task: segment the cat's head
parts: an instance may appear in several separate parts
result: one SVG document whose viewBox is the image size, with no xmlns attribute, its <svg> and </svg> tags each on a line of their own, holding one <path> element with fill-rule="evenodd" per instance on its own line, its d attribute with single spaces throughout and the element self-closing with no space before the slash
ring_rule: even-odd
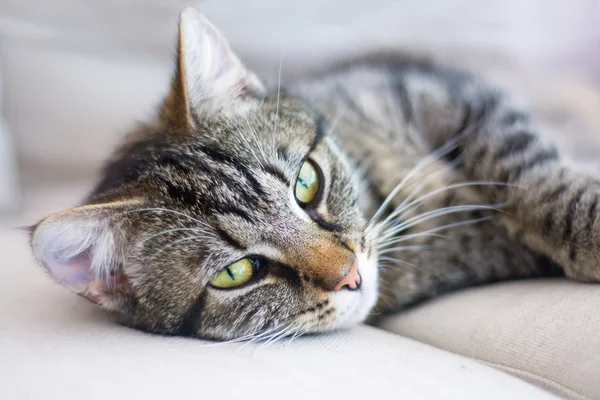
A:
<svg viewBox="0 0 600 400">
<path fill-rule="evenodd" d="M 329 122 L 301 101 L 276 90 L 267 91 L 254 74 L 246 70 L 217 30 L 195 9 L 186 9 L 182 14 L 179 33 L 178 62 L 171 89 L 156 121 L 130 137 L 109 163 L 103 179 L 85 205 L 47 217 L 34 228 L 31 244 L 37 259 L 57 281 L 104 308 L 116 312 L 123 323 L 152 332 L 189 335 L 217 339 L 246 338 L 284 333 L 328 331 L 364 320 L 376 300 L 377 282 L 374 251 L 358 203 L 360 182 L 346 158 L 329 133 Z"/>
</svg>

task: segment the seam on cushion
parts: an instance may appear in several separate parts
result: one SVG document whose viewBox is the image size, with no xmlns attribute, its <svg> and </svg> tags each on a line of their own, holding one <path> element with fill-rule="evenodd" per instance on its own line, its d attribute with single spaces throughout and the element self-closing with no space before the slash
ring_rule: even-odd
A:
<svg viewBox="0 0 600 400">
<path fill-rule="evenodd" d="M 548 378 L 517 368 L 498 363 L 488 361 L 474 357 L 469 357 L 490 366 L 502 370 L 511 374 L 516 375 L 525 380 L 536 380 L 545 384 L 549 387 L 558 389 L 562 391 L 561 395 L 565 394 L 574 399 L 581 400 L 594 400 L 560 383 Z"/>
</svg>

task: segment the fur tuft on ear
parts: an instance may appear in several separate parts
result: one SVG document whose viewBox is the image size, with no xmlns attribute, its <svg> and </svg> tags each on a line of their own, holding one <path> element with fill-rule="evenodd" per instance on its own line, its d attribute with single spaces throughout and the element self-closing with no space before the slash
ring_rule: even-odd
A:
<svg viewBox="0 0 600 400">
<path fill-rule="evenodd" d="M 162 116 L 176 128 L 193 127 L 193 115 L 209 116 L 228 106 L 231 102 L 249 95 L 261 95 L 265 93 L 265 88 L 256 75 L 246 69 L 238 58 L 233 52 L 225 39 L 217 29 L 197 10 L 193 8 L 187 8 L 180 15 L 178 43 L 178 59 L 176 71 L 173 79 L 171 91 L 168 95 L 162 110 Z"/>
<path fill-rule="evenodd" d="M 32 233 L 31 245 L 36 258 L 46 269 L 53 278 L 76 293 L 107 309 L 116 310 L 131 296 L 131 288 L 123 269 L 126 251 L 126 239 L 120 229 L 115 225 L 113 216 L 123 203 L 105 204 L 80 207 L 50 216 L 41 222 Z"/>
</svg>

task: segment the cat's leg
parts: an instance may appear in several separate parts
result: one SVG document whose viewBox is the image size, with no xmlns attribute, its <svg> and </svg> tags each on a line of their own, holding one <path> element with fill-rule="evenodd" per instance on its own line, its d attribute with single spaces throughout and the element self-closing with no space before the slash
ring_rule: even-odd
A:
<svg viewBox="0 0 600 400">
<path fill-rule="evenodd" d="M 481 192 L 491 203 L 505 204 L 501 218 L 508 230 L 522 243 L 550 257 L 562 266 L 570 278 L 586 281 L 600 281 L 600 182 L 572 169 L 562 158 L 559 150 L 540 136 L 527 113 L 514 106 L 498 91 L 466 75 L 451 71 L 432 68 L 415 68 L 397 71 L 393 78 L 402 95 L 398 96 L 403 105 L 405 117 L 411 120 L 434 148 L 452 141 L 457 145 L 452 156 L 461 156 L 463 174 L 472 180 L 497 182 L 503 184 L 481 187 Z"/>
</svg>

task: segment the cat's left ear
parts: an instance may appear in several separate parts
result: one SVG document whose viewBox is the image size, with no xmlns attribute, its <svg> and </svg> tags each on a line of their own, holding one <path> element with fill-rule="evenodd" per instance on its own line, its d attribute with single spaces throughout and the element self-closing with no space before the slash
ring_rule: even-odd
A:
<svg viewBox="0 0 600 400">
<path fill-rule="evenodd" d="M 115 311 L 122 310 L 133 301 L 132 287 L 124 267 L 126 263 L 127 243 L 121 219 L 128 209 L 139 206 L 139 201 L 129 200 L 119 202 L 81 206 L 49 216 L 32 229 L 31 244 L 34 255 L 39 262 L 54 279 L 69 289 L 106 309 Z"/>
<path fill-rule="evenodd" d="M 217 29 L 197 10 L 193 8 L 187 8 L 180 14 L 178 45 L 178 57 L 176 70 L 173 78 L 171 91 L 166 100 L 162 110 L 162 117 L 177 128 L 188 128 L 194 126 L 194 115 L 201 116 L 209 116 L 218 112 L 238 99 L 248 96 L 262 96 L 265 92 L 265 88 L 256 75 L 246 69 L 239 59 L 233 52 L 225 39 Z"/>
</svg>

